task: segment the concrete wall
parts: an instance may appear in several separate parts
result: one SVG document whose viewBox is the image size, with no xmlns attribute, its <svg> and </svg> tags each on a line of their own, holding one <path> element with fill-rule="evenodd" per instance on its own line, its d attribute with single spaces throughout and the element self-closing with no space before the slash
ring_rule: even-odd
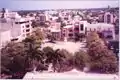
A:
<svg viewBox="0 0 120 80">
<path fill-rule="evenodd" d="M 5 31 L 1 31 L 0 29 L 0 49 L 5 46 L 8 42 L 10 42 L 11 37 L 10 32 L 10 30 Z"/>
</svg>

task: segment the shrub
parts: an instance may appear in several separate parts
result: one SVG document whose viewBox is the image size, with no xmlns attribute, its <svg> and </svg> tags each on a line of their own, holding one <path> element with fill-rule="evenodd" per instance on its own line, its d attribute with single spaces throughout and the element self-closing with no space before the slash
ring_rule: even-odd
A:
<svg viewBox="0 0 120 80">
<path fill-rule="evenodd" d="M 74 64 L 77 69 L 82 70 L 85 68 L 83 67 L 89 67 L 90 65 L 89 66 L 90 60 L 90 59 L 89 55 L 85 52 L 81 50 L 80 51 L 75 53 L 74 58 Z"/>
</svg>

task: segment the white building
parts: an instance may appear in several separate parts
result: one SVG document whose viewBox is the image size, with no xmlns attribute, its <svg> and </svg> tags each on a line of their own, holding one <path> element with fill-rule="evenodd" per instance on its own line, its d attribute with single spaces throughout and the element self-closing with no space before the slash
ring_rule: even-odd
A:
<svg viewBox="0 0 120 80">
<path fill-rule="evenodd" d="M 8 42 L 10 42 L 11 37 L 10 34 L 10 30 L 8 30 L 0 29 L 0 49 L 5 46 Z"/>
<path fill-rule="evenodd" d="M 60 39 L 61 35 L 60 24 L 59 22 L 52 21 L 50 27 L 48 28 L 52 34 L 56 39 Z"/>
<path fill-rule="evenodd" d="M 115 26 L 111 24 L 103 23 L 98 23 L 96 24 L 88 24 L 87 28 L 87 32 L 91 31 L 95 31 L 103 33 L 103 35 L 104 35 L 106 39 L 111 39 L 115 40 Z"/>
<path fill-rule="evenodd" d="M 0 30 L 9 31 L 9 36 L 11 37 L 8 37 L 8 40 L 9 41 L 21 41 L 27 37 L 27 36 L 31 35 L 32 31 L 32 25 L 31 27 L 32 22 L 31 21 L 35 18 L 31 17 L 26 17 L 24 18 L 20 16 L 15 12 L 9 12 L 11 13 L 7 12 L 7 14 L 10 14 L 6 17 L 2 17 L 0 20 Z M 1 40 L 5 38 L 6 40 L 7 38 L 7 37 L 3 36 L 0 37 L 1 39 Z M 4 33 L 5 34 L 3 35 L 7 35 L 8 31 L 6 34 Z M 4 32 L 1 33 L 2 35 L 3 33 Z"/>
<path fill-rule="evenodd" d="M 17 18 L 19 19 L 15 19 L 14 21 L 9 21 L 5 23 L 0 23 L 1 25 L 1 29 L 10 30 L 11 32 L 11 39 L 12 41 L 16 40 L 20 41 L 24 39 L 29 35 L 31 34 L 32 30 L 32 26 L 31 25 L 32 23 L 30 19 L 28 18 Z"/>
</svg>

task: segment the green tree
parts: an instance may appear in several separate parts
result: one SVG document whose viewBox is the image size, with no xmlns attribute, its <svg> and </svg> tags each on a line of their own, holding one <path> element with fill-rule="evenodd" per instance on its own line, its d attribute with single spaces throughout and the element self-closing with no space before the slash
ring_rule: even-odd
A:
<svg viewBox="0 0 120 80">
<path fill-rule="evenodd" d="M 73 69 L 74 65 L 73 67 L 74 62 L 73 61 L 73 57 L 72 53 L 70 53 L 66 50 L 65 49 L 61 49 L 61 51 L 60 49 L 58 53 L 61 57 L 61 59 L 59 61 L 60 65 L 58 67 L 58 71 L 60 72 L 71 71 L 69 70 Z"/>
<path fill-rule="evenodd" d="M 11 71 L 10 70 L 10 65 L 12 62 L 11 58 L 4 54 L 5 55 L 1 54 L 1 74 L 11 74 L 13 72 Z"/>
<path fill-rule="evenodd" d="M 50 47 L 46 47 L 44 48 L 43 49 L 43 50 L 46 56 L 46 63 L 49 63 L 47 64 L 52 63 L 54 71 L 54 72 L 57 71 L 56 68 L 56 64 L 59 64 L 60 66 L 60 59 L 61 61 L 63 56 L 59 54 L 59 49 L 55 50 L 54 50 Z"/>
<path fill-rule="evenodd" d="M 74 64 L 75 68 L 79 69 L 80 70 L 84 70 L 85 67 L 89 68 L 90 66 L 90 57 L 87 53 L 87 52 L 80 50 L 79 52 L 75 52 L 74 57 Z"/>
<path fill-rule="evenodd" d="M 25 62 L 29 61 L 30 63 L 29 64 L 33 65 L 35 69 L 37 67 L 36 63 L 34 64 L 34 61 L 37 61 L 38 65 L 40 62 L 41 64 L 44 57 L 42 56 L 44 56 L 42 52 L 41 50 L 40 52 L 39 46 L 36 46 L 36 41 L 32 38 L 27 38 L 23 41 L 25 45 L 26 61 Z M 31 64 L 32 62 L 33 64 Z M 36 66 L 34 66 L 35 64 Z"/>
<path fill-rule="evenodd" d="M 118 71 L 118 63 L 117 58 L 113 52 L 109 50 L 108 49 L 103 40 L 99 38 L 98 34 L 96 33 L 90 33 L 87 37 L 87 44 L 88 50 L 88 54 L 91 58 L 90 62 L 91 60 L 91 64 L 90 68 L 91 66 L 91 71 L 103 73 L 114 73 Z"/>
</svg>

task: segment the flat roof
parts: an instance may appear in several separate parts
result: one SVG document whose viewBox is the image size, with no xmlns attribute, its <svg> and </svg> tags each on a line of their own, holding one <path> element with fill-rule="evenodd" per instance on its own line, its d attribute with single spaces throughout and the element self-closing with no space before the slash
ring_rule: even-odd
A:
<svg viewBox="0 0 120 80">
<path fill-rule="evenodd" d="M 97 23 L 95 24 L 90 24 L 88 25 L 97 26 L 106 26 L 113 27 L 114 25 L 113 24 L 103 23 Z"/>
<path fill-rule="evenodd" d="M 72 25 L 68 25 L 63 28 L 72 28 L 74 26 Z"/>
<path fill-rule="evenodd" d="M 70 80 L 118 80 L 118 76 L 114 74 L 106 74 L 92 73 L 88 73 L 77 71 L 78 72 L 74 71 L 70 71 L 62 73 L 52 72 L 37 72 L 33 73 L 35 72 L 30 72 L 26 73 L 26 74 L 23 79 L 34 79 L 49 80 L 57 80 L 61 79 Z"/>
<path fill-rule="evenodd" d="M 95 27 L 108 28 L 113 28 L 114 26 L 115 25 L 104 23 L 98 23 L 94 24 L 87 24 L 89 28 L 90 27 Z"/>
</svg>

